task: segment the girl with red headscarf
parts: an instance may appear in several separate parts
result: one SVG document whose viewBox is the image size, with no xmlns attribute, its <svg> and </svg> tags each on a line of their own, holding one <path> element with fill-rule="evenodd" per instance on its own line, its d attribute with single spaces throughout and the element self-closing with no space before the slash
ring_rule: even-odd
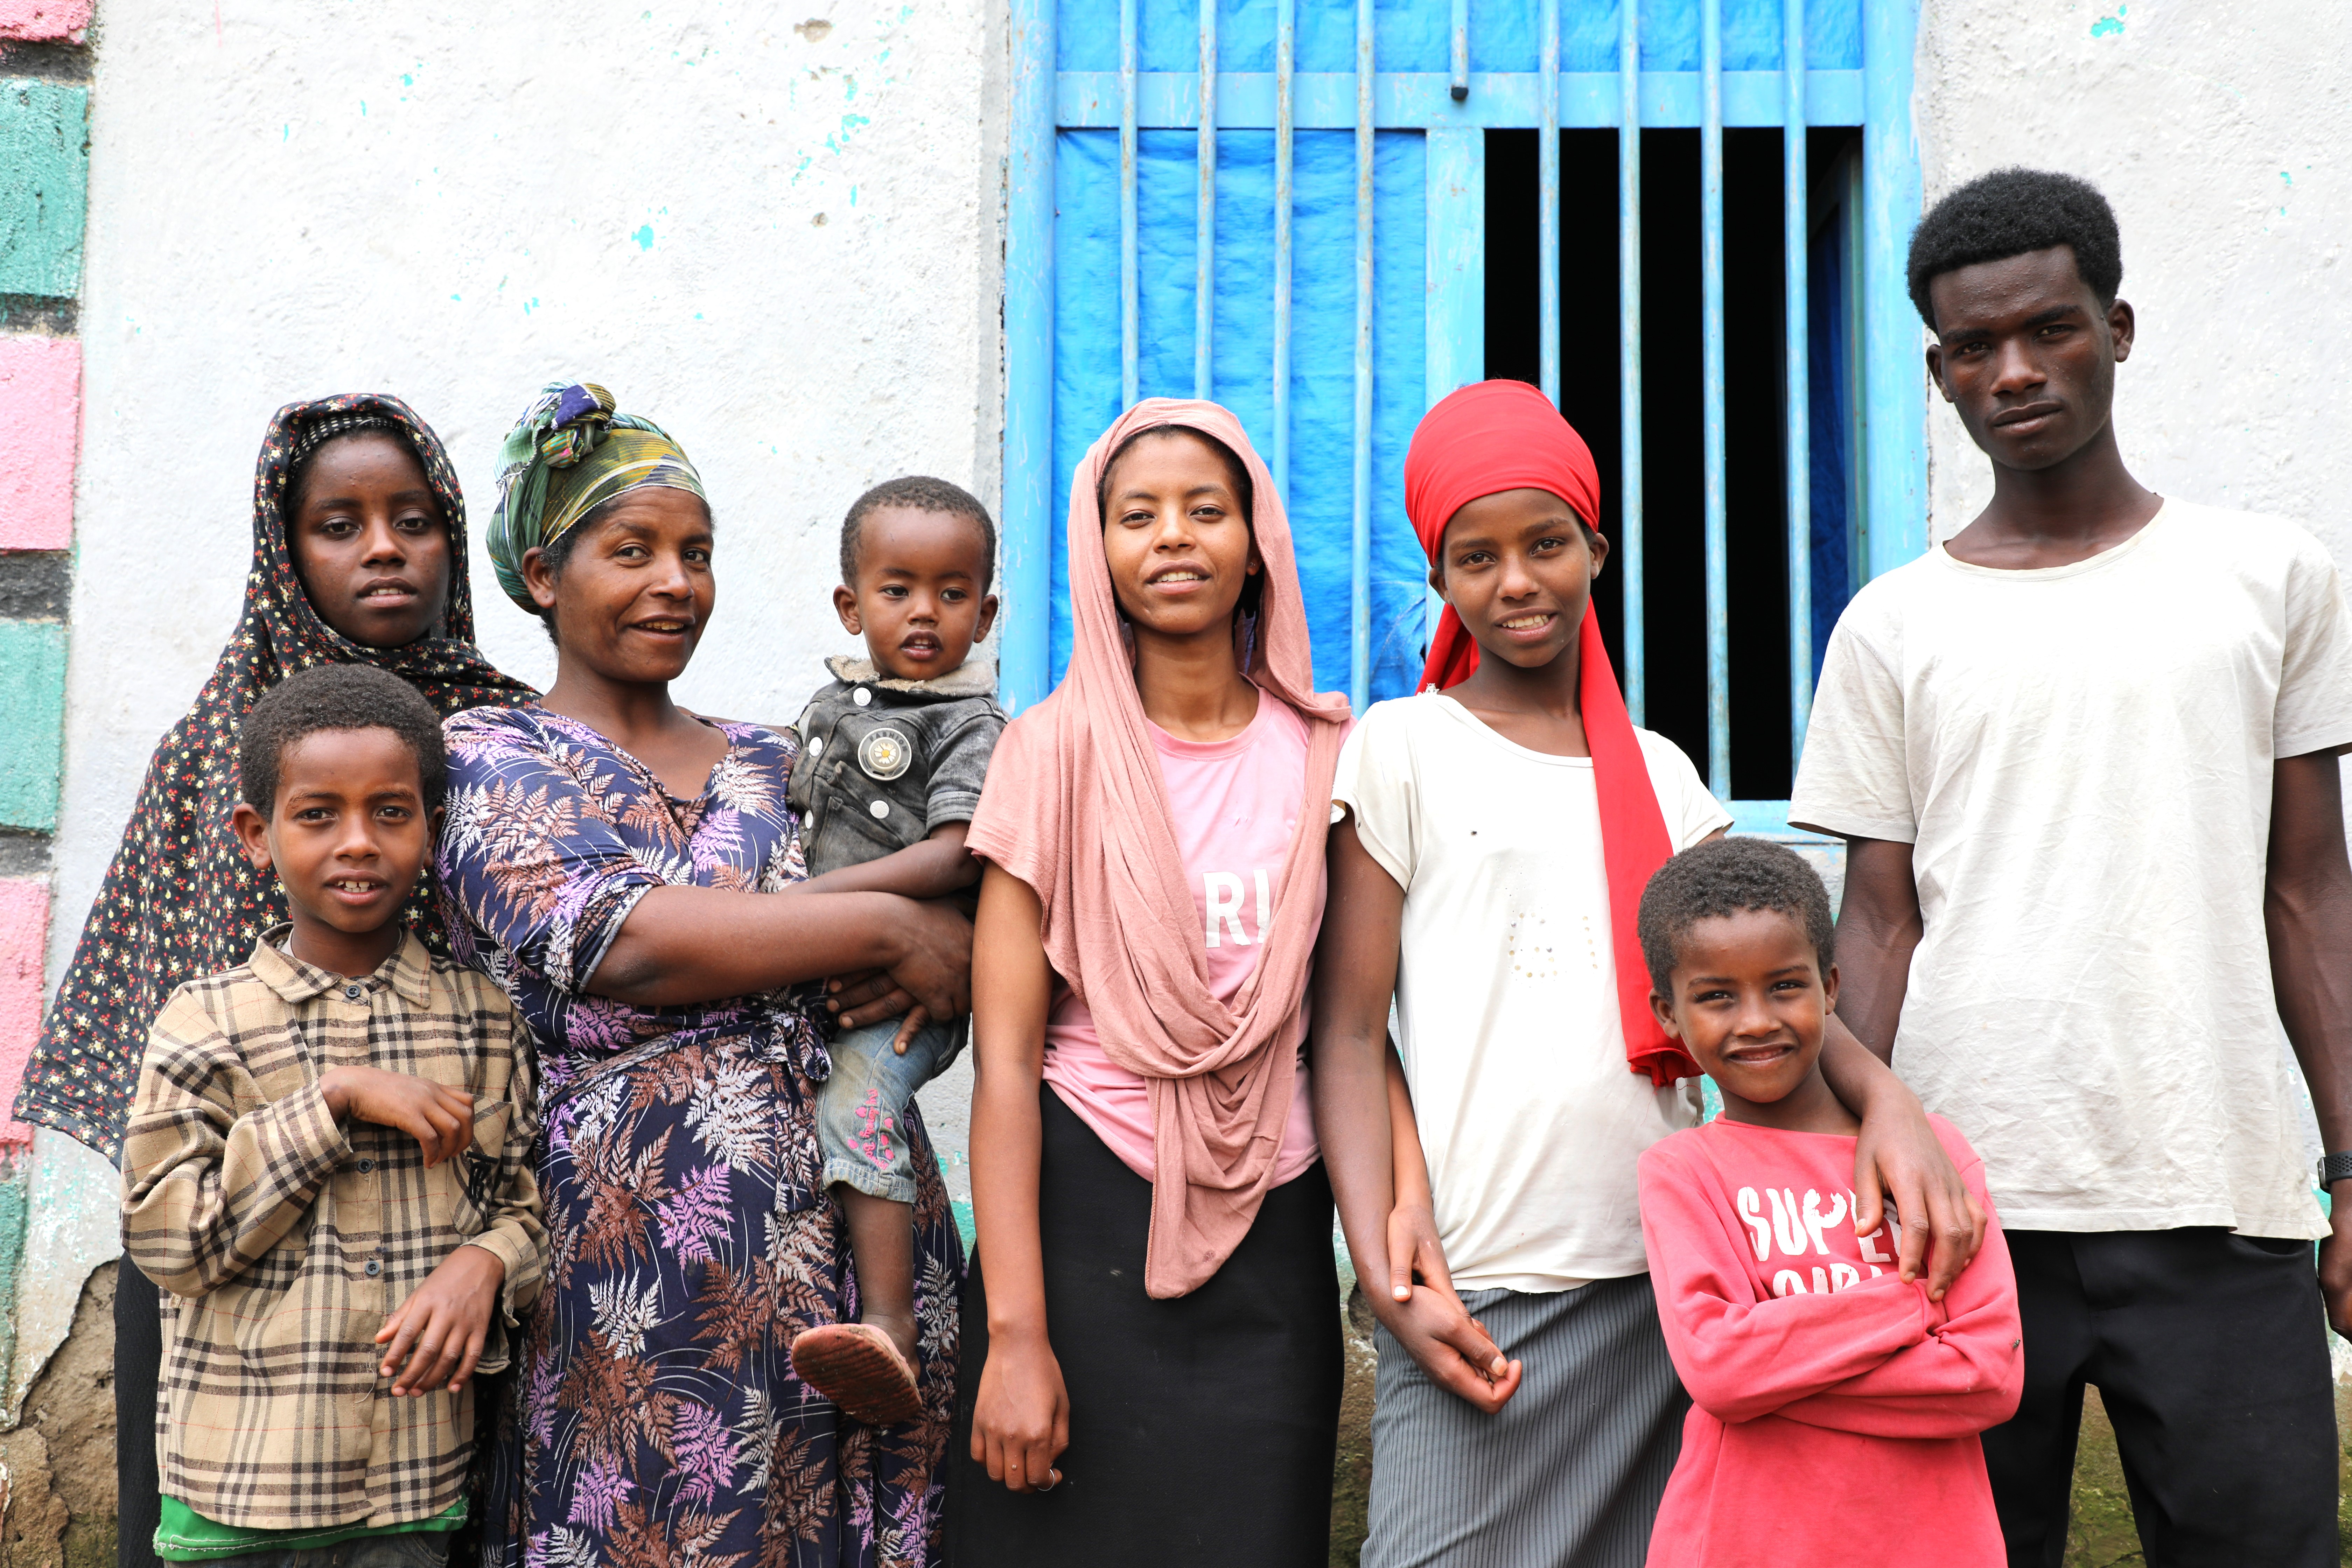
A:
<svg viewBox="0 0 2352 1568">
<path fill-rule="evenodd" d="M 1344 700 L 1314 692 L 1306 616 L 1280 497 L 1233 416 L 1213 404 L 1151 399 L 1129 411 L 1095 444 L 1073 479 L 1067 535 L 1074 645 L 1068 675 L 1047 700 L 1015 719 L 1000 741 L 966 844 L 985 864 L 974 936 L 972 1173 L 979 1243 L 967 1286 L 950 1489 L 952 1550 L 961 1568 L 1219 1563 L 1220 1568 L 1318 1568 L 1326 1562 L 1340 1371 L 1330 1192 L 1318 1158 L 1303 1064 L 1306 990 L 1323 901 L 1330 782 L 1349 714 Z"/>
<path fill-rule="evenodd" d="M 1641 1564 L 1687 1408 L 1658 1325 L 1637 1205 L 1638 1156 L 1700 1114 L 1696 1066 L 1655 1023 L 1634 924 L 1643 887 L 1673 852 L 1727 831 L 1732 819 L 1675 743 L 1631 723 L 1591 611 L 1591 584 L 1607 563 L 1595 468 L 1585 444 L 1535 387 L 1499 380 L 1461 389 L 1434 405 L 1415 434 L 1405 465 L 1406 506 L 1446 604 L 1419 694 L 1374 706 L 1356 727 L 1335 772 L 1329 902 L 1316 968 L 1314 1101 L 1348 1241 L 1381 1327 L 1367 1568 L 1457 1563 L 1474 1541 L 1483 1563 Z M 1884 1099 L 1854 1089 L 1895 1121 L 1906 1161 L 1933 1135 L 1898 1085 Z M 1383 1047 L 1393 999 L 1396 1052 Z"/>
</svg>

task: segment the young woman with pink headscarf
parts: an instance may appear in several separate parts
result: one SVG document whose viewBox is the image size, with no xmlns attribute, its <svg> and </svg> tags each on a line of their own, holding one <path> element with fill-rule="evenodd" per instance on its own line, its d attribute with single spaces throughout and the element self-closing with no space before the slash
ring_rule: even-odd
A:
<svg viewBox="0 0 2352 1568">
<path fill-rule="evenodd" d="M 1074 478 L 1068 531 L 1074 647 L 1068 675 L 1049 700 L 1015 720 L 1000 742 L 967 844 L 986 864 L 975 930 L 973 1176 L 980 1243 L 967 1286 L 950 1502 L 952 1545 L 962 1568 L 1108 1563 L 1317 1568 L 1325 1562 L 1340 1369 L 1329 1192 L 1315 1140 L 1304 1065 L 1305 994 L 1322 905 L 1330 782 L 1349 717 L 1342 699 L 1314 693 L 1306 617 L 1280 497 L 1234 416 L 1213 404 L 1150 399 L 1128 412 L 1091 448 Z"/>
</svg>

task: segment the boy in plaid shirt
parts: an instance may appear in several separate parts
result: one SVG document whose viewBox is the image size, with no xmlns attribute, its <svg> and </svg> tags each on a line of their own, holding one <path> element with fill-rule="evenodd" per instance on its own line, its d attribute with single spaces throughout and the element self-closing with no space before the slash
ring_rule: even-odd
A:
<svg viewBox="0 0 2352 1568">
<path fill-rule="evenodd" d="M 530 1037 L 495 984 L 428 952 L 400 918 L 431 851 L 446 779 L 439 724 L 428 704 L 396 676 L 349 664 L 292 675 L 250 710 L 240 734 L 236 830 L 254 865 L 278 872 L 292 921 L 263 935 L 246 966 L 180 986 L 154 1025 L 123 1147 L 125 1254 L 164 1291 L 164 1361 L 157 1409 L 162 1558 L 262 1568 L 431 1568 L 446 1560 L 449 1531 L 466 1521 L 465 1481 L 473 1445 L 472 1373 L 507 1365 L 509 1331 L 539 1289 L 546 1240 L 533 1173 Z"/>
</svg>

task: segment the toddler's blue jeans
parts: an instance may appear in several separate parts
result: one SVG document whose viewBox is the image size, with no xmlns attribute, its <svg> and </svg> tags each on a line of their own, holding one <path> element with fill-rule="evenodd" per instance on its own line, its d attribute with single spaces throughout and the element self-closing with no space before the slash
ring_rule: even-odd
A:
<svg viewBox="0 0 2352 1568">
<path fill-rule="evenodd" d="M 839 1183 L 875 1197 L 912 1205 L 917 1192 L 911 1154 L 904 1129 L 905 1110 L 918 1089 L 945 1068 L 961 1051 L 965 1035 L 965 1020 L 929 1024 L 919 1031 L 901 1056 L 891 1048 L 902 1020 L 889 1019 L 843 1032 L 831 1043 L 832 1070 L 817 1095 L 818 1134 L 824 1163 L 822 1179 L 827 1189 Z"/>
</svg>

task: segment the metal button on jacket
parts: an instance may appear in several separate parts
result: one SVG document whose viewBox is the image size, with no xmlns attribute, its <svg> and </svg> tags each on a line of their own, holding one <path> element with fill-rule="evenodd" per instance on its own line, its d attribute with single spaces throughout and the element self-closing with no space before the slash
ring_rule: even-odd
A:
<svg viewBox="0 0 2352 1568">
<path fill-rule="evenodd" d="M 871 690 L 861 687 L 855 689 L 852 694 L 852 702 L 860 707 L 865 707 L 870 704 L 872 698 Z"/>
</svg>

